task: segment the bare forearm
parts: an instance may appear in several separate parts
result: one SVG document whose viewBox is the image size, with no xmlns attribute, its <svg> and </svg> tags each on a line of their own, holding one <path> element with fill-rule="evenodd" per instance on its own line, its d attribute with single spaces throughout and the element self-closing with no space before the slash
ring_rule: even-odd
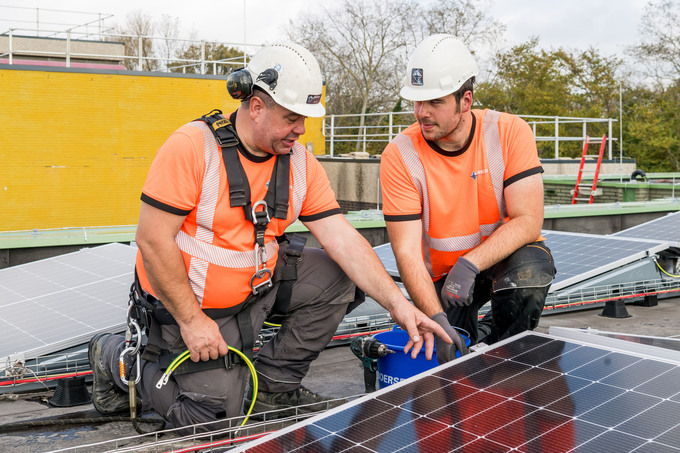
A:
<svg viewBox="0 0 680 453">
<path fill-rule="evenodd" d="M 429 317 L 437 313 L 442 311 L 442 307 L 429 274 L 424 264 L 420 255 L 415 256 L 398 256 L 397 260 L 400 276 L 413 303 Z"/>
<path fill-rule="evenodd" d="M 540 226 L 542 223 L 542 217 L 539 225 L 537 219 L 526 216 L 513 219 L 500 227 L 483 242 L 472 250 L 465 254 L 465 258 L 477 266 L 480 271 L 484 270 L 503 260 L 519 248 L 536 240 L 540 234 Z"/>
</svg>

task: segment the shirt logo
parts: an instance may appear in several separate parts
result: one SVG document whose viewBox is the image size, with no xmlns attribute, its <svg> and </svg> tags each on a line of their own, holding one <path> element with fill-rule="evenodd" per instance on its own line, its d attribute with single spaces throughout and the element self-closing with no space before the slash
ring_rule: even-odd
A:
<svg viewBox="0 0 680 453">
<path fill-rule="evenodd" d="M 411 72 L 411 84 L 415 86 L 423 86 L 423 69 L 421 68 L 413 68 Z"/>
<path fill-rule="evenodd" d="M 488 169 L 485 169 L 481 170 L 473 171 L 470 176 L 474 180 L 476 180 L 479 175 L 485 174 L 489 172 L 489 170 Z"/>
</svg>

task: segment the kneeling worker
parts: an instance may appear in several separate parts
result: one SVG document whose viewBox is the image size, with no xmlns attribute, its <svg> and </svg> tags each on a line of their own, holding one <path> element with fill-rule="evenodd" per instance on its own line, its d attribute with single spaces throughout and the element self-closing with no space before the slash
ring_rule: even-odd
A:
<svg viewBox="0 0 680 453">
<path fill-rule="evenodd" d="M 472 55 L 462 42 L 450 35 L 438 34 L 426 38 L 411 55 L 401 93 L 401 97 L 414 102 L 415 123 L 396 136 L 386 148 L 381 159 L 381 181 L 384 204 L 383 210 L 388 232 L 402 281 L 417 307 L 449 331 L 450 323 L 469 332 L 472 344 L 479 342 L 492 343 L 537 326 L 555 270 L 551 253 L 540 234 L 543 221 L 543 199 L 542 168 L 531 128 L 525 121 L 514 115 L 487 110 L 473 110 L 473 87 L 478 70 Z M 478 310 L 490 300 L 492 309 L 478 325 Z M 436 348 L 439 361 L 446 360 Z"/>
<path fill-rule="evenodd" d="M 259 350 L 255 364 L 260 389 L 255 402 L 255 412 L 325 402 L 329 399 L 300 385 L 312 362 L 328 344 L 347 311 L 362 300 L 355 284 L 386 308 L 397 323 L 409 332 L 412 357 L 424 346 L 431 357 L 435 335 L 447 338 L 443 329 L 408 302 L 382 266 L 370 245 L 344 218 L 320 163 L 297 140 L 305 131 L 305 117 L 322 117 L 326 111 L 321 103 L 322 79 L 318 63 L 308 50 L 292 43 L 262 47 L 245 68 L 230 75 L 226 86 L 233 97 L 242 100 L 239 109 L 227 116 L 212 112 L 174 132 L 156 154 L 143 189 L 141 212 L 137 231 L 136 296 L 152 313 L 149 340 L 139 364 L 141 379 L 136 386 L 145 410 L 153 410 L 177 428 L 239 415 L 244 405 L 243 398 L 250 371 L 244 364 L 234 364 L 228 346 L 248 354 L 267 316 L 282 324 L 276 335 Z M 129 409 L 128 388 L 118 376 L 118 360 L 125 347 L 124 337 L 101 333 L 90 340 L 89 357 L 94 374 L 93 401 L 96 409 L 107 415 Z M 282 240 L 286 227 L 299 218 L 325 249 L 302 248 L 303 242 Z M 187 372 L 173 374 L 162 388 L 156 388 L 168 360 L 187 350 L 191 353 Z M 136 379 L 137 362 L 126 360 L 128 380 Z"/>
</svg>

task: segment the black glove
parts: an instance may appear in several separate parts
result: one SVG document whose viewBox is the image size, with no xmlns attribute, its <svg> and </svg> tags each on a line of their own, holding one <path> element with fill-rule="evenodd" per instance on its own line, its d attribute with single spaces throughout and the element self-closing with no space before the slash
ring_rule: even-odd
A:
<svg viewBox="0 0 680 453">
<path fill-rule="evenodd" d="M 446 316 L 443 312 L 439 312 L 431 317 L 432 320 L 436 322 L 442 327 L 452 340 L 453 344 L 449 344 L 436 335 L 435 336 L 435 342 L 437 358 L 440 365 L 456 358 L 456 352 L 460 350 L 461 356 L 466 354 L 469 352 L 467 347 L 464 342 L 454 328 L 450 325 Z"/>
<path fill-rule="evenodd" d="M 460 257 L 447 276 L 443 287 L 441 291 L 441 298 L 446 308 L 446 304 L 461 306 L 468 306 L 472 301 L 472 296 L 474 289 L 475 278 L 479 273 L 479 269 L 467 259 Z"/>
</svg>

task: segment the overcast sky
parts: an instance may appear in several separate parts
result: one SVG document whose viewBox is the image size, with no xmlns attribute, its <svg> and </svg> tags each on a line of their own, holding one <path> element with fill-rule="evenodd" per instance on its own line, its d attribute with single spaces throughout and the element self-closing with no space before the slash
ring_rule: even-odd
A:
<svg viewBox="0 0 680 453">
<path fill-rule="evenodd" d="M 246 26 L 245 41 L 252 44 L 271 42 L 285 37 L 283 29 L 289 20 L 298 18 L 302 12 L 319 10 L 319 5 L 333 6 L 337 0 L 147 0 L 115 0 L 111 1 L 89 0 L 0 0 L 0 34 L 10 27 L 27 26 L 31 24 L 18 24 L 17 20 L 35 21 L 36 8 L 40 8 L 40 21 L 52 21 L 71 24 L 88 22 L 97 16 L 89 15 L 55 13 L 46 10 L 72 11 L 113 14 L 115 22 L 124 23 L 128 13 L 137 9 L 157 19 L 163 14 L 180 18 L 182 27 L 188 32 L 194 30 L 198 38 L 229 43 L 244 43 L 244 22 Z M 495 0 L 492 16 L 507 25 L 506 42 L 511 45 L 526 41 L 532 36 L 538 36 L 543 47 L 567 47 L 586 50 L 590 45 L 607 54 L 617 53 L 622 56 L 624 48 L 639 41 L 638 26 L 648 0 Z M 263 25 L 255 28 L 256 22 Z"/>
</svg>

